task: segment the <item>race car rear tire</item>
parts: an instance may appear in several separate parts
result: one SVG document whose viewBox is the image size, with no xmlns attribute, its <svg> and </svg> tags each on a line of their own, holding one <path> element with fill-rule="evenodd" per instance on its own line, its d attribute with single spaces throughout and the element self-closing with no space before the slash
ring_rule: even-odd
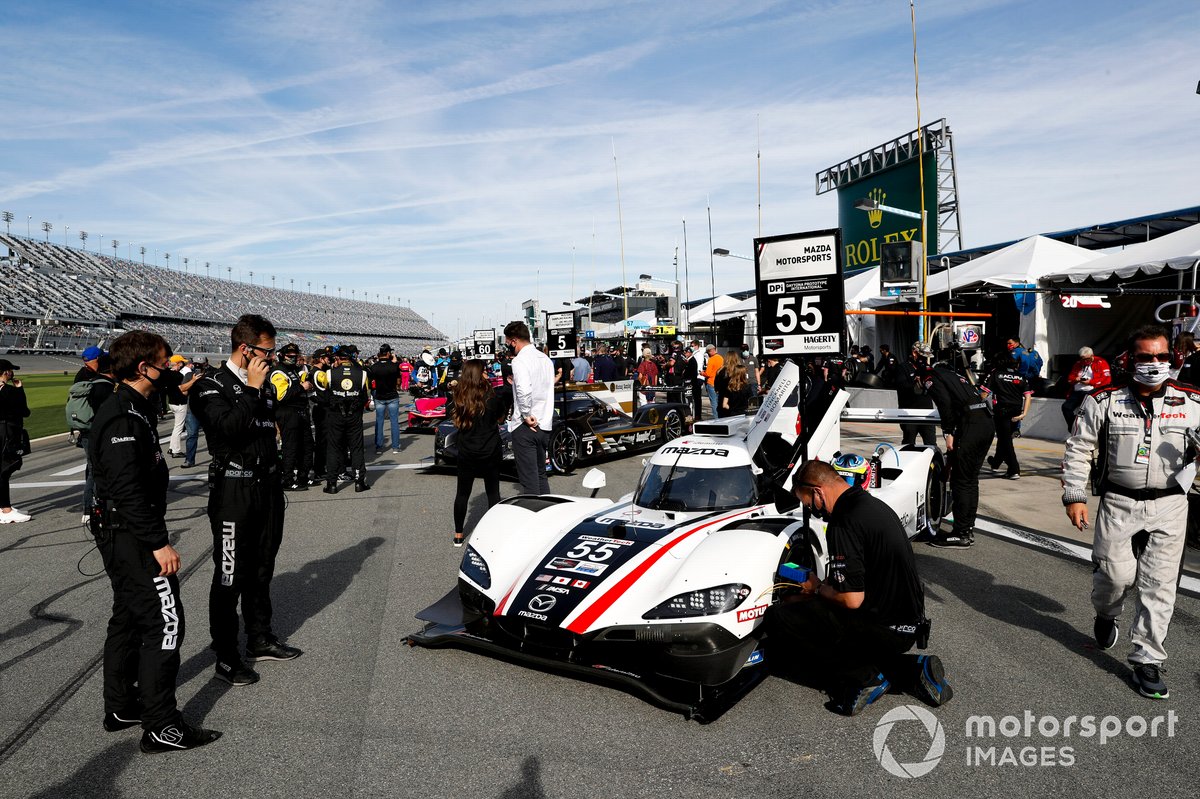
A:
<svg viewBox="0 0 1200 799">
<path fill-rule="evenodd" d="M 571 472 L 578 457 L 579 449 L 579 438 L 576 432 L 566 425 L 562 425 L 553 430 L 548 447 L 548 456 L 554 472 L 560 474 L 567 474 Z"/>
<path fill-rule="evenodd" d="M 671 441 L 683 435 L 683 421 L 679 414 L 676 410 L 669 410 L 664 419 L 664 441 Z"/>
</svg>

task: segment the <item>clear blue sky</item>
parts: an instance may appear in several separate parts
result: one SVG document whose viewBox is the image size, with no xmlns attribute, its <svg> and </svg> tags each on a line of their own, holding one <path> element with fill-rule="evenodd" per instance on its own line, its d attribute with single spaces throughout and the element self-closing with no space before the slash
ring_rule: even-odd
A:
<svg viewBox="0 0 1200 799">
<path fill-rule="evenodd" d="M 90 249 L 114 239 L 171 255 L 172 268 L 209 262 L 266 281 L 404 298 L 450 335 L 516 317 L 522 300 L 538 296 L 545 308 L 622 282 L 613 150 L 619 158 L 626 275 L 672 279 L 685 218 L 692 298 L 710 293 L 706 206 L 712 204 L 713 245 L 748 254 L 757 232 L 756 152 L 761 135 L 764 236 L 836 225 L 835 196 L 814 196 L 814 173 L 915 127 L 911 33 L 907 0 L 621 2 L 570 0 L 194 2 L 45 2 L 6 4 L 0 38 L 6 57 L 1 104 L 0 207 L 16 214 L 15 231 L 51 220 L 55 239 L 88 230 Z M 917 8 L 923 120 L 946 117 L 955 133 L 965 245 L 976 246 L 1042 232 L 1200 204 L 1200 160 L 1197 156 L 1200 2 L 1152 0 L 1134 4 L 1104 0 L 919 0 Z M 750 287 L 753 266 L 741 260 L 716 259 L 718 292 Z"/>
</svg>

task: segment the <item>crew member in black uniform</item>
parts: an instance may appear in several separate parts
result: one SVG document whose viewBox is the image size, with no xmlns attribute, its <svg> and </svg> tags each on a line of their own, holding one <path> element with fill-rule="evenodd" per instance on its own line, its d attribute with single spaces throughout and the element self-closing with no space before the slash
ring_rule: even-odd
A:
<svg viewBox="0 0 1200 799">
<path fill-rule="evenodd" d="M 947 361 L 937 363 L 926 375 L 924 385 L 938 410 L 950 458 L 952 502 L 954 521 L 952 530 L 947 536 L 937 532 L 930 541 L 931 545 L 943 547 L 968 547 L 972 545 L 979 498 L 979 474 L 992 442 L 995 430 L 989 405 L 973 382 L 963 372 L 967 371 L 961 363 L 961 350 L 946 351 L 958 359 L 958 371 Z"/>
<path fill-rule="evenodd" d="M 1020 465 L 1013 444 L 1014 431 L 1027 414 L 1031 403 L 1033 389 L 1025 375 L 1019 370 L 1017 361 L 1006 352 L 998 358 L 997 367 L 987 379 L 986 386 L 994 399 L 993 411 L 996 436 L 996 454 L 988 458 L 988 464 L 994 471 L 1002 465 L 1006 466 L 1005 478 L 1015 480 L 1020 478 Z"/>
<path fill-rule="evenodd" d="M 313 479 L 309 485 L 315 485 L 323 479 L 326 471 L 327 449 L 327 425 L 328 393 L 316 389 L 315 376 L 328 368 L 332 360 L 330 348 L 326 347 L 314 352 L 310 359 L 310 388 L 308 392 L 310 403 L 311 416 L 314 439 L 313 454 Z"/>
<path fill-rule="evenodd" d="M 328 440 L 325 493 L 336 493 L 346 454 L 348 449 L 356 492 L 367 491 L 370 487 L 366 482 L 362 415 L 368 399 L 369 390 L 367 376 L 363 368 L 354 361 L 352 348 L 343 344 L 334 351 L 334 366 L 314 376 L 318 392 L 326 392 L 328 406 L 327 429 Z"/>
<path fill-rule="evenodd" d="M 274 393 L 276 405 L 276 416 L 281 444 L 281 461 L 283 488 L 288 491 L 304 491 L 309 487 L 309 475 L 313 459 L 313 439 L 309 413 L 309 402 L 307 393 L 312 387 L 307 370 L 298 364 L 300 349 L 294 342 L 279 348 L 279 358 L 268 378 Z"/>
<path fill-rule="evenodd" d="M 913 345 L 908 360 L 896 363 L 894 374 L 898 408 L 928 410 L 934 407 L 925 390 L 925 381 L 928 375 L 932 358 L 932 350 L 926 342 L 918 342 Z M 935 425 L 931 423 L 901 423 L 903 445 L 914 445 L 919 433 L 923 445 L 936 445 L 936 434 Z"/>
<path fill-rule="evenodd" d="M 829 570 L 823 582 L 813 572 L 796 593 L 783 593 L 783 601 L 769 608 L 766 620 L 771 661 L 779 668 L 807 673 L 832 695 L 827 708 L 845 715 L 856 715 L 894 687 L 908 692 L 935 707 L 953 698 L 940 659 L 935 655 L 905 655 L 913 646 L 926 647 L 930 627 L 925 615 L 923 590 L 910 544 L 901 521 L 887 504 L 858 487 L 851 487 L 828 463 L 810 459 L 793 478 L 792 491 L 813 515 L 828 522 Z"/>
<path fill-rule="evenodd" d="M 168 469 L 157 438 L 157 395 L 179 377 L 168 365 L 170 349 L 163 337 L 137 329 L 124 334 L 112 343 L 111 354 L 120 383 L 92 419 L 89 456 L 94 471 L 96 504 L 91 517 L 91 527 L 113 588 L 113 610 L 104 647 L 104 729 L 113 732 L 142 724 L 141 750 L 151 754 L 190 749 L 215 741 L 221 733 L 187 725 L 178 710 L 175 691 L 185 624 L 177 574 L 181 560 L 169 541 L 165 520 Z"/>
<path fill-rule="evenodd" d="M 275 327 L 260 315 L 248 314 L 240 317 L 231 332 L 231 355 L 223 367 L 206 374 L 189 393 L 192 410 L 205 431 L 211 456 L 208 514 L 214 541 L 214 575 L 210 592 L 209 611 L 212 648 L 217 654 L 216 677 L 237 686 L 256 683 L 260 676 L 241 662 L 237 608 L 240 599 L 247 642 L 246 653 L 251 660 L 288 660 L 300 656 L 301 650 L 284 644 L 273 634 L 270 586 L 284 525 L 284 501 L 276 441 L 275 399 L 266 380 L 274 357 Z"/>
</svg>

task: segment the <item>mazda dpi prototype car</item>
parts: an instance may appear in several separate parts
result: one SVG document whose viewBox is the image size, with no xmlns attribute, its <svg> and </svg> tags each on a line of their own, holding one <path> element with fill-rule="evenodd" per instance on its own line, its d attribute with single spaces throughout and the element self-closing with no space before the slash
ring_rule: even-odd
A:
<svg viewBox="0 0 1200 799">
<path fill-rule="evenodd" d="M 804 453 L 829 461 L 839 450 L 842 418 L 888 420 L 877 410 L 846 414 L 847 393 L 832 387 L 806 415 L 803 434 L 798 434 L 796 396 L 799 369 L 789 363 L 757 415 L 695 424 L 695 432 L 663 444 L 646 463 L 634 492 L 616 500 L 551 495 L 512 497 L 491 508 L 477 525 L 461 562 L 457 587 L 417 616 L 428 623 L 408 641 L 425 646 L 459 646 L 620 684 L 666 707 L 702 721 L 714 719 L 764 676 L 762 617 L 777 598 L 780 564 L 791 562 L 826 573 L 825 523 L 809 519 L 784 487 Z M 941 454 L 933 447 L 908 447 L 882 453 L 881 485 L 870 490 L 896 510 L 912 536 L 940 520 L 946 497 Z"/>
<path fill-rule="evenodd" d="M 658 402 L 635 406 L 632 416 L 622 410 L 615 395 L 603 384 L 572 384 L 566 388 L 556 390 L 554 402 L 555 418 L 548 447 L 548 454 L 553 471 L 561 474 L 571 472 L 577 465 L 613 455 L 654 448 L 683 434 L 686 420 L 691 412 L 688 405 L 677 402 Z M 434 467 L 454 462 L 457 458 L 456 429 L 450 420 L 438 424 L 434 446 Z M 507 464 L 513 460 L 507 427 L 501 425 L 501 440 L 503 459 Z"/>
</svg>

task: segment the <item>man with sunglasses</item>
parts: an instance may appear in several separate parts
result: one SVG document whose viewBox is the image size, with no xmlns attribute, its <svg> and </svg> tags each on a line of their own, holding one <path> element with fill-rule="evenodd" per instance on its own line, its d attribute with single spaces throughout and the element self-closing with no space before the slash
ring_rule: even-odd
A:
<svg viewBox="0 0 1200 799">
<path fill-rule="evenodd" d="M 1160 700 L 1170 697 L 1160 668 L 1167 656 L 1163 646 L 1173 611 L 1186 534 L 1187 504 L 1185 489 L 1193 479 L 1183 470 L 1195 463 L 1197 451 L 1188 434 L 1200 429 L 1200 391 L 1169 379 L 1172 358 L 1166 328 L 1150 324 L 1133 333 L 1128 353 L 1132 371 L 1132 382 L 1093 390 L 1083 401 L 1066 444 L 1062 468 L 1063 502 L 1070 522 L 1082 531 L 1088 527 L 1087 491 L 1093 453 L 1099 453 L 1099 505 L 1095 518 L 1092 601 L 1096 614 L 1093 630 L 1099 648 L 1109 650 L 1116 644 L 1124 598 L 1136 586 L 1130 636 L 1133 649 L 1128 658 L 1138 690 L 1144 696 Z"/>
<path fill-rule="evenodd" d="M 909 692 L 932 706 L 940 706 L 954 696 L 937 655 L 905 655 L 915 645 L 924 648 L 930 627 L 925 615 L 923 589 L 916 567 L 914 555 L 902 523 L 890 507 L 861 488 L 852 486 L 827 463 L 814 459 L 804 464 L 793 478 L 792 491 L 814 517 L 827 523 L 829 568 L 824 582 L 811 573 L 798 591 L 770 608 L 766 620 L 771 661 L 805 672 L 830 693 L 829 710 L 845 715 L 855 715 L 895 687 Z"/>
<path fill-rule="evenodd" d="M 246 653 L 251 660 L 291 660 L 302 652 L 280 641 L 273 632 L 270 586 L 284 528 L 284 498 L 276 437 L 276 399 L 267 380 L 274 360 L 276 331 L 271 322 L 259 315 L 249 314 L 240 317 L 231 332 L 231 354 L 224 367 L 205 375 L 190 393 L 192 410 L 205 431 L 212 460 L 209 473 L 210 494 L 208 512 L 214 543 L 214 575 L 208 603 L 212 648 L 217 654 L 216 677 L 237 687 L 257 682 L 260 676 L 242 662 L 239 646 L 238 604 L 240 600 L 247 642 Z"/>
</svg>

